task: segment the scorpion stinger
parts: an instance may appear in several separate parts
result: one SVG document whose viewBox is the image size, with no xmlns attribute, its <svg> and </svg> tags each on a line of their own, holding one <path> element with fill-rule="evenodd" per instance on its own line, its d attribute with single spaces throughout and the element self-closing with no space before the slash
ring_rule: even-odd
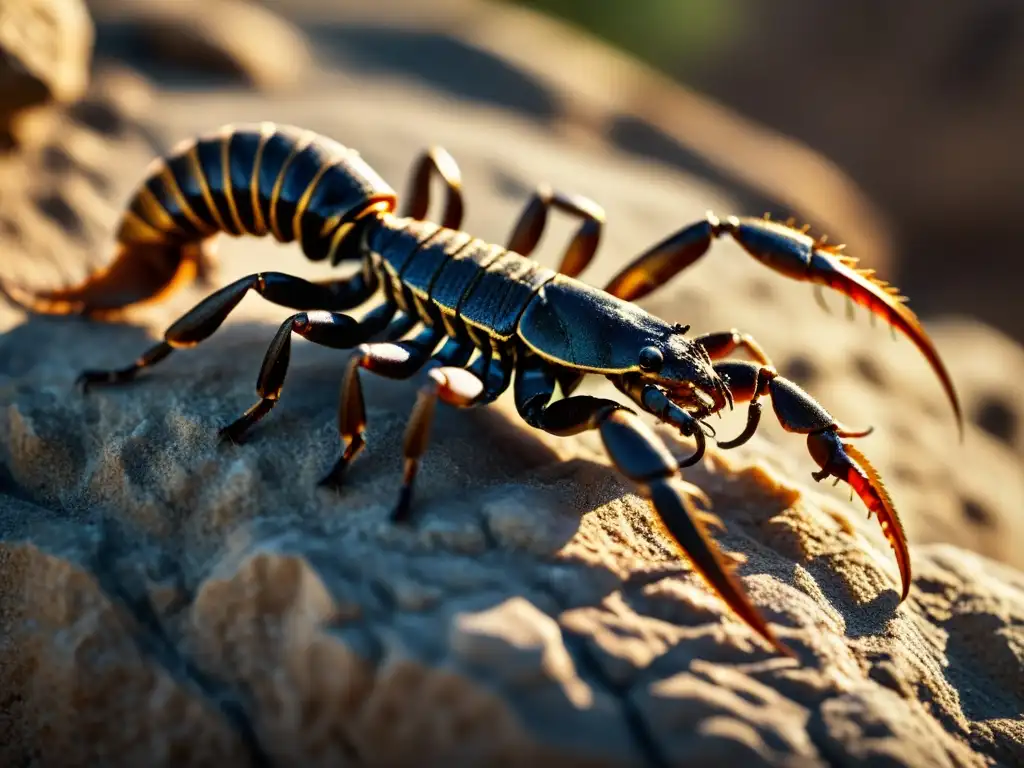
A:
<svg viewBox="0 0 1024 768">
<path fill-rule="evenodd" d="M 341 490 L 349 467 L 365 447 L 367 424 L 362 373 L 420 381 L 403 443 L 404 469 L 391 520 L 407 524 L 415 507 L 414 489 L 438 401 L 459 409 L 489 405 L 515 382 L 515 406 L 528 425 L 559 436 L 597 430 L 612 463 L 652 504 L 655 524 L 737 616 L 780 651 L 788 654 L 705 529 L 722 521 L 689 503 L 699 493 L 679 478 L 679 469 L 699 461 L 714 430 L 705 419 L 739 403 L 749 403 L 746 428 L 735 439 L 718 442 L 723 449 L 742 444 L 755 434 L 766 394 L 785 430 L 806 434 L 817 481 L 831 475 L 848 483 L 878 518 L 896 553 L 906 598 L 911 576 L 908 550 L 895 508 L 870 462 L 847 441 L 869 432 L 842 426 L 805 392 L 777 374 L 766 353 L 750 335 L 734 330 L 686 339 L 688 326 L 666 322 L 633 303 L 702 255 L 715 237 L 728 233 L 762 261 L 788 275 L 836 287 L 890 320 L 930 356 L 960 414 L 948 376 L 918 323 L 890 289 L 800 232 L 763 221 L 709 218 L 672 236 L 633 262 L 603 291 L 574 278 L 595 256 L 604 220 L 604 209 L 589 199 L 538 186 L 503 247 L 462 232 L 461 174 L 454 159 L 440 146 L 425 150 L 414 163 L 403 213 L 397 213 L 398 195 L 354 150 L 303 128 L 265 123 L 229 126 L 181 144 L 151 165 L 123 215 L 111 265 L 69 289 L 38 293 L 13 285 L 0 286 L 6 295 L 32 312 L 108 317 L 210 273 L 215 234 L 269 236 L 282 243 L 296 242 L 310 262 L 359 262 L 360 268 L 346 278 L 311 281 L 276 271 L 246 275 L 215 291 L 168 327 L 162 339 L 125 368 L 84 371 L 79 379 L 86 385 L 125 383 L 177 350 L 194 347 L 215 332 L 250 291 L 292 311 L 271 338 L 256 383 L 258 402 L 219 431 L 225 445 L 241 441 L 281 401 L 294 334 L 325 347 L 348 350 L 338 405 L 339 455 L 321 485 Z M 695 453 L 678 463 L 632 410 L 612 400 L 572 393 L 588 375 L 606 376 L 630 401 L 695 440 Z M 581 220 L 555 272 L 531 259 L 552 208 Z M 432 177 L 445 183 L 446 199 L 440 224 L 427 220 Z M 722 361 L 734 352 L 743 352 L 755 362 Z M 360 320 L 345 312 L 370 303 Z"/>
</svg>

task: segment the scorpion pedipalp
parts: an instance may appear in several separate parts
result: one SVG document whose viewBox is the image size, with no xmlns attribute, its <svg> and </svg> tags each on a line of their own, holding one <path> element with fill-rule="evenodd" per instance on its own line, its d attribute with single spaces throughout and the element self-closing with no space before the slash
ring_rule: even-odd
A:
<svg viewBox="0 0 1024 768">
<path fill-rule="evenodd" d="M 767 219 L 731 216 L 720 218 L 709 211 L 704 220 L 688 225 L 651 247 L 624 267 L 605 286 L 605 292 L 628 301 L 637 301 L 653 291 L 705 255 L 714 239 L 728 234 L 750 255 L 773 270 L 792 279 L 829 287 L 842 293 L 851 301 L 868 309 L 873 317 L 880 317 L 909 339 L 926 359 L 937 376 L 954 411 L 961 441 L 964 437 L 962 409 L 950 376 L 930 338 L 897 289 L 874 275 L 872 270 L 856 269 L 856 260 L 843 254 L 841 245 L 827 245 L 824 237 L 816 239 L 806 233 L 808 228 L 800 228 Z M 747 351 L 756 358 L 763 351 L 733 333 L 715 334 L 714 344 L 747 347 Z"/>
<path fill-rule="evenodd" d="M 890 497 L 878 473 L 863 454 L 850 444 L 840 440 L 835 432 L 827 431 L 808 435 L 808 446 L 812 456 L 822 469 L 811 476 L 819 482 L 830 475 L 849 484 L 869 510 L 869 517 L 873 512 L 877 517 L 883 532 L 894 551 L 902 580 L 901 602 L 908 597 L 912 577 L 909 553 L 904 529 Z"/>
<path fill-rule="evenodd" d="M 870 512 L 876 513 L 883 531 L 895 552 L 902 579 L 901 601 L 907 597 L 911 577 L 909 553 L 904 532 L 895 508 L 879 476 L 863 454 L 841 437 L 861 436 L 871 430 L 855 432 L 843 427 L 816 401 L 796 384 L 778 375 L 773 369 L 747 362 L 729 361 L 715 364 L 715 371 L 730 377 L 736 399 L 750 402 L 747 425 L 740 436 L 731 441 L 718 443 L 721 448 L 732 448 L 750 439 L 756 429 L 761 413 L 758 397 L 768 395 L 781 425 L 786 431 L 808 435 L 808 447 L 812 457 L 822 470 L 812 475 L 817 482 L 831 476 L 848 483 Z"/>
<path fill-rule="evenodd" d="M 729 217 L 721 223 L 721 230 L 728 233 L 747 252 L 769 267 L 792 278 L 830 287 L 884 320 L 910 340 L 924 357 L 938 378 L 953 409 L 961 441 L 963 437 L 963 419 L 961 406 L 950 375 L 933 343 L 914 312 L 906 305 L 906 299 L 897 288 L 876 276 L 873 270 L 856 268 L 857 260 L 842 253 L 842 246 L 827 245 L 824 238 L 814 239 L 803 231 L 781 223 L 763 219 Z"/>
<path fill-rule="evenodd" d="M 653 520 L 677 550 L 688 558 L 698 572 L 719 596 L 739 617 L 783 654 L 794 657 L 795 653 L 774 634 L 761 612 L 753 605 L 729 563 L 707 532 L 708 523 L 724 529 L 722 522 L 708 513 L 693 509 L 686 486 L 677 476 L 678 464 L 649 428 L 627 409 L 615 408 L 599 417 L 598 428 L 608 454 L 620 472 L 636 484 L 642 495 L 648 499 L 655 512 Z"/>
<path fill-rule="evenodd" d="M 905 303 L 906 299 L 894 287 L 874 276 L 873 271 L 853 269 L 853 261 L 831 249 L 817 249 L 811 261 L 811 279 L 838 290 L 856 303 L 869 309 L 873 315 L 881 317 L 911 340 L 923 355 L 938 377 L 954 411 L 960 438 L 963 439 L 963 419 L 961 406 L 950 376 L 937 351 L 917 317 Z"/>
</svg>

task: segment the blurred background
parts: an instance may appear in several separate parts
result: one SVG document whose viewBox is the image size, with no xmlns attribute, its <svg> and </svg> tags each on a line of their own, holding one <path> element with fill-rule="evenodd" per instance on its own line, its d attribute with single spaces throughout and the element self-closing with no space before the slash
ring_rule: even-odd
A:
<svg viewBox="0 0 1024 768">
<path fill-rule="evenodd" d="M 633 4 L 579 0 L 518 0 L 525 5 L 567 20 L 633 55 L 690 88 L 787 137 L 799 141 L 835 163 L 872 202 L 893 240 L 895 283 L 904 287 L 921 313 L 963 313 L 981 317 L 1019 340 L 1024 338 L 1024 314 L 1018 286 L 1024 271 L 1024 97 L 1024 5 L 1012 0 L 937 3 L 920 0 L 822 3 L 811 0 L 654 0 Z"/>
<path fill-rule="evenodd" d="M 19 0 L 4 1 L 4 102 L 0 117 L 45 99 L 70 100 L 86 86 L 84 68 L 111 59 L 127 61 L 159 80 L 179 83 L 216 73 L 263 88 L 303 88 L 325 45 L 337 56 L 403 71 L 535 116 L 575 123 L 625 149 L 706 174 L 744 192 L 744 202 L 830 226 L 835 235 L 871 249 L 859 255 L 885 269 L 912 298 L 920 314 L 963 314 L 978 317 L 1018 340 L 1024 339 L 1024 312 L 1019 299 L 1024 233 L 1024 30 L 1024 7 L 1013 0 L 983 0 L 937 4 L 916 0 L 824 4 L 808 0 L 650 0 L 636 4 L 581 0 L 442 1 L 425 5 L 405 0 L 368 3 L 309 0 Z M 577 39 L 566 49 L 553 29 L 529 30 L 529 18 L 499 12 L 499 7 L 545 13 L 649 66 L 681 86 L 674 93 L 635 76 L 608 77 L 615 63 L 593 61 L 598 49 Z M 496 78 L 496 61 L 473 68 L 476 47 L 522 69 Z M 560 83 L 568 92 L 558 105 L 544 92 L 545 81 Z M 486 28 L 486 13 L 509 24 L 505 30 Z M 379 24 L 389 24 L 405 34 L 381 35 Z M 95 33 L 81 16 L 83 6 L 91 15 Z"/>
<path fill-rule="evenodd" d="M 912 537 L 960 543 L 1021 566 L 1024 556 L 1012 543 L 1024 534 L 1024 301 L 1020 298 L 1024 281 L 1024 5 L 1010 0 L 821 3 L 810 0 L 646 0 L 642 3 L 572 0 L 81 0 L 0 0 L 0 276 L 48 285 L 77 279 L 106 261 L 122 207 L 150 159 L 185 138 L 229 122 L 268 119 L 304 125 L 358 148 L 401 193 L 414 152 L 431 143 L 443 144 L 458 157 L 467 184 L 467 229 L 496 242 L 505 237 L 536 182 L 595 197 L 609 213 L 602 249 L 588 280 L 598 284 L 644 248 L 711 208 L 720 213 L 795 216 L 903 289 L 948 360 L 972 425 L 966 448 L 958 446 L 936 382 L 907 344 L 891 345 L 886 332 L 821 312 L 804 286 L 789 286 L 725 245 L 667 291 L 651 296 L 650 308 L 702 331 L 738 326 L 755 332 L 785 373 L 809 389 L 847 422 L 879 426 L 867 445 L 905 507 Z M 225 252 L 281 269 L 280 246 L 249 240 L 224 244 Z M 19 348 L 4 347 L 9 372 L 51 363 L 38 344 Z M 538 259 L 553 264 L 570 224 L 554 219 Z M 806 447 L 785 435 L 781 448 L 806 471 Z M 200 297 L 195 289 L 172 300 L 182 312 Z M 289 254 L 289 270 L 306 276 L 312 266 Z"/>
</svg>

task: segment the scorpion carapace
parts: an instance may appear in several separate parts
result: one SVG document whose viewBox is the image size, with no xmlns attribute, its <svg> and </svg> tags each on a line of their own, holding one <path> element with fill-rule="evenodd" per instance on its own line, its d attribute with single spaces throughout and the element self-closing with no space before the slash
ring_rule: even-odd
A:
<svg viewBox="0 0 1024 768">
<path fill-rule="evenodd" d="M 799 230 L 766 220 L 706 217 L 643 252 L 601 291 L 576 279 L 598 250 L 604 221 L 603 208 L 587 198 L 538 186 L 503 247 L 460 231 L 463 209 L 460 172 L 453 158 L 439 146 L 423 152 L 414 165 L 404 210 L 396 214 L 397 195 L 355 152 L 311 131 L 267 123 L 231 126 L 187 142 L 154 163 L 129 203 L 118 234 L 118 251 L 110 268 L 69 289 L 36 293 L 19 286 L 0 285 L 7 297 L 33 312 L 106 317 L 165 293 L 187 279 L 211 274 L 215 235 L 271 234 L 281 242 L 297 241 L 308 259 L 359 262 L 361 267 L 349 277 L 313 282 L 275 271 L 248 275 L 214 292 L 167 329 L 163 338 L 125 369 L 83 372 L 82 385 L 125 382 L 178 349 L 194 346 L 212 334 L 251 289 L 273 303 L 295 310 L 274 335 L 258 375 L 256 404 L 219 434 L 236 443 L 279 402 L 294 333 L 320 345 L 351 350 L 342 377 L 339 410 L 340 456 L 321 484 L 336 488 L 365 444 L 366 418 L 360 369 L 400 380 L 419 376 L 421 381 L 404 440 L 405 471 L 392 519 L 403 522 L 410 515 L 413 486 L 438 400 L 462 408 L 491 403 L 513 384 L 517 411 L 529 425 L 559 436 L 597 429 L 613 464 L 651 501 L 657 524 L 735 612 L 780 651 L 790 653 L 748 598 L 740 580 L 707 532 L 722 521 L 690 502 L 700 492 L 679 479 L 679 470 L 702 459 L 711 429 L 704 420 L 725 408 L 747 402 L 747 425 L 735 439 L 717 442 L 722 449 L 740 445 L 756 433 L 765 395 L 785 430 L 806 435 L 817 481 L 829 476 L 847 482 L 878 519 L 897 557 L 905 600 L 911 583 L 909 554 L 897 513 L 877 473 L 848 440 L 868 434 L 841 425 L 803 389 L 779 375 L 767 354 L 750 335 L 737 330 L 687 337 L 688 327 L 662 321 L 633 303 L 698 259 L 718 236 L 728 234 L 757 259 L 785 275 L 829 285 L 889 320 L 921 349 L 938 373 L 959 419 L 960 410 L 950 379 L 918 321 L 893 290 Z M 529 259 L 554 208 L 580 220 L 556 272 Z M 695 441 L 694 454 L 679 462 L 640 419 L 637 410 L 651 414 Z M 588 373 L 606 376 L 633 407 L 612 399 L 572 393 Z M 446 200 L 440 225 L 426 219 L 433 177 L 445 184 Z M 380 300 L 359 319 L 345 313 L 377 296 Z M 737 351 L 746 353 L 752 362 L 725 359 Z"/>
</svg>

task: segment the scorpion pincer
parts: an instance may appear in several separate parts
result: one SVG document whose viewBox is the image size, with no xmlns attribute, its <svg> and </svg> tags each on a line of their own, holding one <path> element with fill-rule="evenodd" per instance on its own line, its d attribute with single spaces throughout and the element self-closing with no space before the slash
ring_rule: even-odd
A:
<svg viewBox="0 0 1024 768">
<path fill-rule="evenodd" d="M 601 291 L 576 279 L 597 252 L 604 221 L 603 208 L 587 198 L 538 186 L 503 247 L 460 231 L 463 212 L 460 171 L 453 157 L 437 146 L 423 152 L 414 165 L 404 212 L 396 214 L 397 194 L 356 152 L 312 131 L 266 123 L 228 126 L 184 143 L 153 163 L 128 205 L 117 234 L 117 252 L 108 267 L 70 288 L 36 293 L 16 284 L 0 284 L 7 298 L 31 312 L 108 318 L 165 294 L 190 279 L 211 281 L 217 234 L 266 236 L 297 243 L 310 261 L 357 261 L 361 267 L 349 277 L 313 282 L 276 271 L 247 275 L 212 293 L 168 328 L 163 338 L 125 369 L 83 372 L 82 385 L 126 382 L 178 349 L 193 347 L 214 333 L 249 290 L 293 311 L 269 344 L 257 382 L 258 402 L 219 434 L 236 443 L 281 399 L 293 333 L 317 344 L 350 351 L 341 384 L 339 415 L 340 456 L 322 483 L 337 488 L 365 443 L 366 418 L 360 370 L 397 379 L 421 378 L 404 443 L 405 468 L 393 520 L 410 516 L 412 490 L 438 400 L 461 409 L 491 403 L 513 384 L 517 412 L 532 427 L 560 436 L 596 429 L 613 464 L 651 503 L 659 527 L 737 615 L 781 652 L 790 653 L 749 599 L 737 576 L 706 530 L 722 521 L 689 502 L 696 491 L 679 479 L 679 469 L 701 460 L 710 430 L 706 417 L 737 404 L 747 404 L 747 425 L 735 439 L 717 442 L 722 449 L 740 445 L 756 433 L 766 395 L 785 430 L 805 435 L 818 481 L 830 476 L 848 483 L 878 520 L 895 553 L 906 599 L 911 581 L 909 553 L 897 512 L 876 471 L 849 440 L 869 433 L 846 428 L 799 386 L 780 375 L 763 349 L 749 334 L 734 330 L 687 337 L 688 327 L 663 321 L 634 303 L 699 259 L 715 239 L 727 235 L 763 264 L 791 278 L 830 286 L 889 322 L 915 344 L 936 372 L 961 424 L 960 406 L 949 376 L 925 331 L 897 291 L 806 231 L 764 219 L 709 216 L 678 231 L 628 263 Z M 555 272 L 530 259 L 554 208 L 581 220 Z M 695 441 L 694 455 L 679 462 L 638 416 L 639 410 L 653 415 Z M 607 377 L 630 404 L 573 392 L 590 373 Z M 440 225 L 426 219 L 433 177 L 445 182 L 446 200 Z M 380 300 L 358 320 L 346 312 L 376 297 Z M 742 351 L 751 361 L 726 359 Z"/>
</svg>

